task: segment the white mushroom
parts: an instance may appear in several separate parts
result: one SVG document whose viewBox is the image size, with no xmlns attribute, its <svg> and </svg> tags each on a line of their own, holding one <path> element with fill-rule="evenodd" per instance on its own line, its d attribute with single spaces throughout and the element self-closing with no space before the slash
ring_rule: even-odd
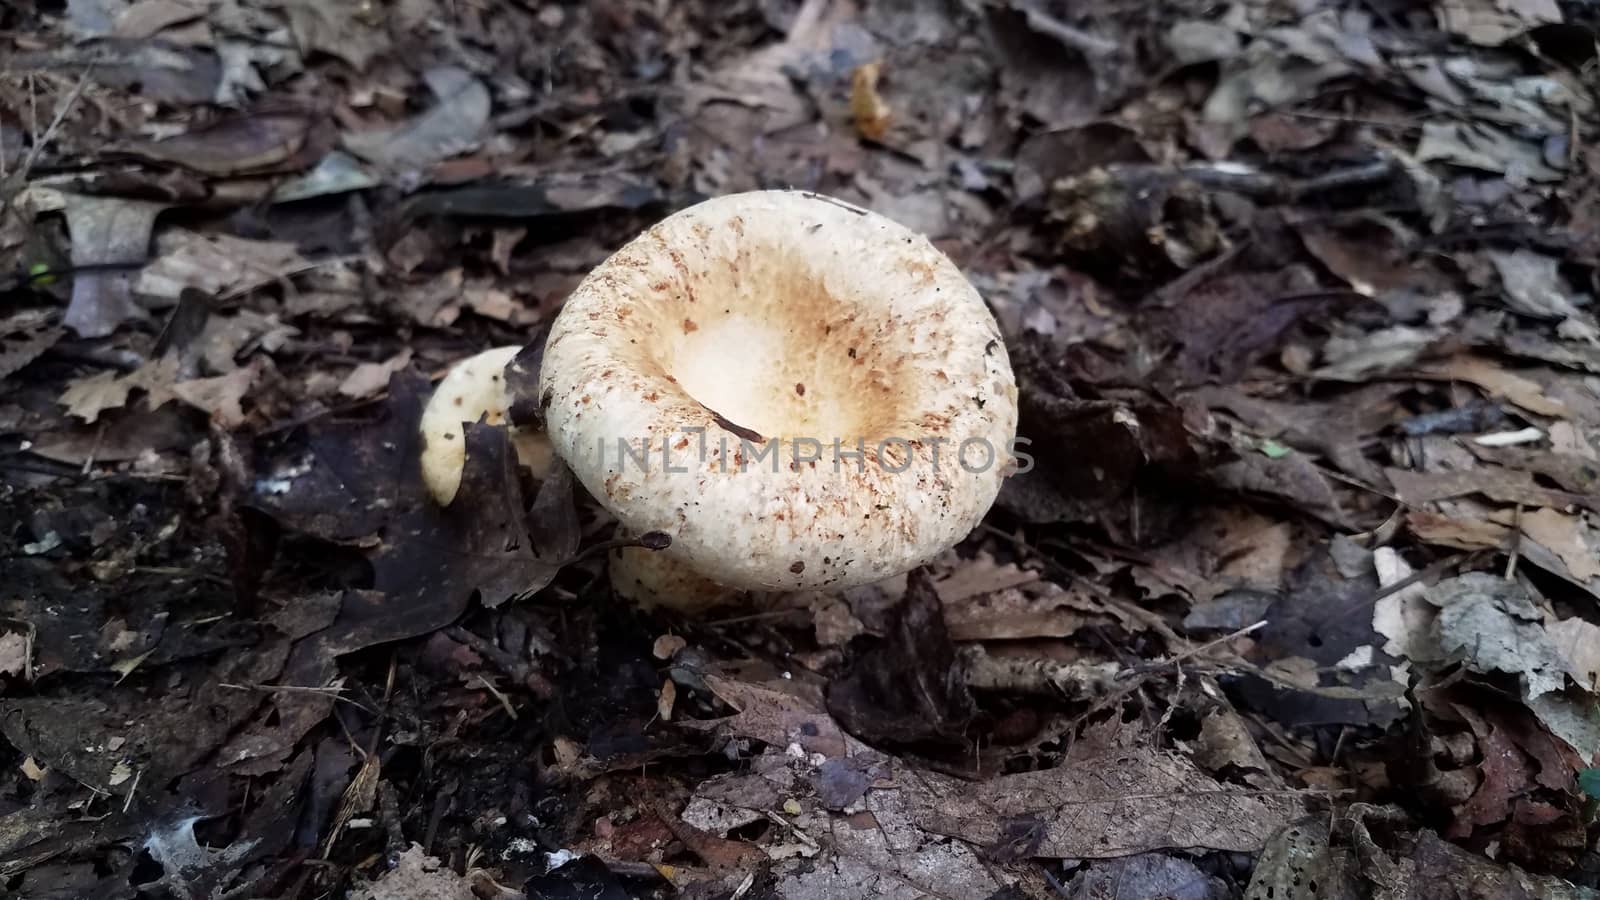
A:
<svg viewBox="0 0 1600 900">
<path fill-rule="evenodd" d="M 612 579 L 625 594 L 673 605 L 699 605 L 704 589 L 691 598 L 660 596 L 700 582 L 740 590 L 784 591 L 855 586 L 903 573 L 932 559 L 967 535 L 989 509 L 1011 464 L 1017 413 L 1015 382 L 997 322 L 956 265 L 923 237 L 877 214 L 817 194 L 762 190 L 712 199 L 672 215 L 619 250 L 581 282 L 551 327 L 541 367 L 539 401 L 555 451 L 628 533 L 666 532 L 673 541 L 646 575 Z M 661 574 L 668 563 L 688 569 L 677 578 Z"/>
<path fill-rule="evenodd" d="M 423 445 L 421 460 L 422 478 L 429 492 L 440 505 L 449 505 L 458 490 L 465 461 L 464 424 L 482 419 L 489 424 L 506 424 L 510 401 L 503 372 L 522 348 L 517 346 L 506 346 L 486 351 L 456 363 L 441 381 L 423 411 L 420 422 Z M 542 480 L 548 472 L 554 458 L 548 438 L 540 430 L 514 427 L 509 428 L 512 443 L 521 464 Z"/>
</svg>

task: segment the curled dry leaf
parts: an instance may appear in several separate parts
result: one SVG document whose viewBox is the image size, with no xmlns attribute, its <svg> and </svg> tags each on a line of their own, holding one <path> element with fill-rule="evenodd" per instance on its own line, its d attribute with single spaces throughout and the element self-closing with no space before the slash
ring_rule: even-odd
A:
<svg viewBox="0 0 1600 900">
<path fill-rule="evenodd" d="M 877 91 L 882 67 L 881 62 L 874 61 L 858 67 L 852 72 L 850 102 L 853 120 L 857 131 L 868 140 L 882 141 L 887 134 L 892 118 L 889 107 Z"/>
</svg>

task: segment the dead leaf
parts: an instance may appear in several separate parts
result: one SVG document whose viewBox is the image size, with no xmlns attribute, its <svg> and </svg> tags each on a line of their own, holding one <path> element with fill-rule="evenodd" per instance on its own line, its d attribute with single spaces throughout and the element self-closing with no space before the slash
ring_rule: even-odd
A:
<svg viewBox="0 0 1600 900">
<path fill-rule="evenodd" d="M 1436 9 L 1441 27 L 1476 44 L 1484 46 L 1498 46 L 1539 26 L 1563 22 L 1563 18 L 1556 0 L 1437 0 Z"/>
<path fill-rule="evenodd" d="M 342 141 L 346 150 L 393 173 L 410 176 L 448 158 L 464 153 L 477 146 L 487 125 L 491 108 L 491 97 L 485 85 L 463 69 L 443 65 L 424 72 L 424 78 L 436 98 L 434 107 L 401 127 L 344 134 Z"/>
<path fill-rule="evenodd" d="M 1101 859 L 1160 849 L 1199 848 L 1257 852 L 1282 824 L 1300 815 L 1301 804 L 1291 795 L 1231 787 L 1212 780 L 1183 755 L 1137 746 L 1104 758 L 1075 759 L 1057 768 L 1007 775 L 973 783 L 933 773 L 920 773 L 916 790 L 906 792 L 912 820 L 926 830 L 990 847 L 1025 828 L 1038 837 L 1028 857 Z"/>
<path fill-rule="evenodd" d="M 107 370 L 69 382 L 67 389 L 61 395 L 58 402 L 67 408 L 69 414 L 91 424 L 97 421 L 103 411 L 124 407 L 133 386 L 115 371 Z"/>
<path fill-rule="evenodd" d="M 1578 683 L 1593 691 L 1600 687 L 1600 626 L 1575 616 L 1547 626 L 1550 637 L 1567 664 L 1567 670 Z"/>
<path fill-rule="evenodd" d="M 1247 778 L 1254 786 L 1262 788 L 1281 787 L 1245 722 L 1236 711 L 1229 708 L 1218 708 L 1203 719 L 1200 733 L 1195 742 L 1195 761 L 1215 775 L 1227 777 L 1229 768 Z"/>
<path fill-rule="evenodd" d="M 905 597 L 885 614 L 886 640 L 864 635 L 851 643 L 852 657 L 848 669 L 827 685 L 826 708 L 837 722 L 855 736 L 870 743 L 911 744 L 927 742 L 961 744 L 969 721 L 977 713 L 975 702 L 963 679 L 937 590 L 925 566 L 909 573 Z"/>
<path fill-rule="evenodd" d="M 375 395 L 385 389 L 393 375 L 409 366 L 413 354 L 411 348 L 406 348 L 384 362 L 359 364 L 340 384 L 338 390 L 341 395 L 355 399 L 361 399 Z"/>
<path fill-rule="evenodd" d="M 1484 573 L 1473 572 L 1442 581 L 1428 590 L 1426 600 L 1439 609 L 1437 632 L 1441 649 L 1462 659 L 1470 669 L 1481 672 L 1503 672 L 1520 676 L 1525 699 L 1531 700 L 1565 688 L 1567 664 L 1544 627 L 1542 618 L 1526 589 L 1518 583 Z"/>
<path fill-rule="evenodd" d="M 205 3 L 197 0 L 136 0 L 116 16 L 113 33 L 117 37 L 128 39 L 147 39 L 170 27 L 194 20 L 205 15 L 207 9 Z"/>
<path fill-rule="evenodd" d="M 295 156 L 306 143 L 311 122 L 301 114 L 265 112 L 227 120 L 156 141 L 133 141 L 118 145 L 116 149 L 146 160 L 179 165 L 196 172 L 213 176 L 230 176 L 281 166 Z"/>
<path fill-rule="evenodd" d="M 1499 502 L 1529 506 L 1562 508 L 1577 505 L 1600 513 L 1600 497 L 1549 489 L 1537 485 L 1530 473 L 1494 467 L 1433 473 L 1424 473 L 1389 467 L 1385 472 L 1397 495 L 1409 504 L 1416 505 L 1475 494 L 1481 494 Z"/>
<path fill-rule="evenodd" d="M 211 297 L 229 297 L 271 284 L 310 267 L 293 243 L 247 239 L 227 234 L 203 234 L 179 228 L 167 230 L 157 239 L 157 257 L 139 273 L 136 288 L 140 294 L 175 300 L 187 289 L 196 289 Z"/>
<path fill-rule="evenodd" d="M 1600 576 L 1600 544 L 1580 516 L 1565 514 L 1553 509 L 1543 508 L 1522 513 L 1520 526 L 1525 535 L 1544 546 L 1559 557 L 1574 578 L 1586 582 Z"/>
<path fill-rule="evenodd" d="M 984 594 L 992 593 L 1038 581 L 1040 577 L 1038 572 L 1020 568 L 1013 562 L 1002 565 L 997 563 L 993 555 L 987 552 L 980 552 L 975 558 L 958 562 L 948 574 L 936 581 L 935 586 L 941 601 L 948 606 Z"/>
<path fill-rule="evenodd" d="M 1070 637 L 1086 626 L 1118 624 L 1129 628 L 1133 625 L 1121 611 L 1109 606 L 1104 600 L 1085 591 L 1067 589 L 1050 582 L 1040 582 L 1026 588 L 1009 588 L 981 594 L 946 604 L 945 614 L 952 639 L 959 641 L 1013 640 L 1052 637 Z"/>
<path fill-rule="evenodd" d="M 349 900 L 478 900 L 471 881 L 458 874 L 441 860 L 428 855 L 420 844 L 413 843 L 399 857 L 394 866 L 375 881 L 352 890 Z"/>
<path fill-rule="evenodd" d="M 226 429 L 235 429 L 245 423 L 246 417 L 241 405 L 243 399 L 260 378 L 266 366 L 265 358 L 257 356 L 246 366 L 240 367 L 224 375 L 177 382 L 170 387 L 172 395 L 183 402 L 209 415 L 213 420 Z"/>
<path fill-rule="evenodd" d="M 1508 527 L 1487 520 L 1455 518 L 1423 510 L 1411 510 L 1406 513 L 1407 529 L 1419 539 L 1427 543 L 1467 550 L 1509 548 L 1511 531 Z"/>
<path fill-rule="evenodd" d="M 1460 166 L 1500 174 L 1520 182 L 1560 182 L 1564 176 L 1561 171 L 1551 166 L 1544 156 L 1542 142 L 1526 140 L 1515 136 L 1505 129 L 1482 120 L 1471 122 L 1454 122 L 1430 120 L 1422 122 L 1422 135 L 1414 152 L 1415 158 L 1421 162 L 1441 161 Z"/>
<path fill-rule="evenodd" d="M 808 752 L 836 758 L 867 750 L 866 746 L 844 732 L 821 707 L 819 697 L 816 703 L 795 694 L 707 674 L 704 679 L 715 695 L 734 709 L 736 714 L 726 719 L 681 721 L 679 726 L 701 730 L 722 730 L 735 735 L 757 739 L 781 749 L 794 742 Z"/>
<path fill-rule="evenodd" d="M 1293 507 L 1340 527 L 1348 525 L 1348 517 L 1332 487 L 1331 482 L 1313 462 L 1303 454 L 1293 453 L 1274 459 L 1258 453 L 1245 453 L 1238 460 L 1215 468 L 1210 474 L 1219 487 L 1243 493 L 1268 496 L 1288 501 Z"/>
<path fill-rule="evenodd" d="M 1445 329 L 1404 326 L 1393 326 L 1369 333 L 1354 335 L 1338 335 L 1328 340 L 1323 347 L 1324 365 L 1311 374 L 1316 378 L 1360 384 L 1411 365 L 1446 335 Z"/>
<path fill-rule="evenodd" d="M 1448 835 L 1459 839 L 1470 836 L 1476 828 L 1505 821 L 1512 813 L 1512 800 L 1532 786 L 1529 760 L 1514 743 L 1504 729 L 1493 726 L 1474 710 L 1462 704 L 1454 704 L 1455 712 L 1467 721 L 1478 741 L 1481 762 L 1475 767 L 1481 776 L 1478 788 L 1466 802 L 1456 810 Z"/>
<path fill-rule="evenodd" d="M 106 37 L 94 41 L 46 52 L 17 53 L 10 58 L 8 66 L 11 71 L 36 71 L 67 73 L 75 80 L 81 73 L 97 83 L 125 90 L 137 87 L 143 98 L 150 101 L 189 105 L 211 103 L 216 96 L 221 76 L 221 66 L 216 55 L 205 49 L 178 45 L 157 40 L 130 40 L 114 37 Z"/>
<path fill-rule="evenodd" d="M 1474 356 L 1457 356 L 1448 360 L 1423 364 L 1411 370 L 1417 377 L 1462 381 L 1478 386 L 1494 397 L 1504 399 L 1530 412 L 1540 415 L 1562 417 L 1570 415 L 1570 411 L 1561 401 L 1547 397 L 1538 383 L 1508 371 L 1487 358 Z"/>
<path fill-rule="evenodd" d="M 316 0 L 278 0 L 277 6 L 287 13 L 295 39 L 303 55 L 321 51 L 341 59 L 363 73 L 374 58 L 388 50 L 390 42 L 387 34 L 379 27 L 368 21 L 364 8 L 358 4 L 330 4 Z"/>
<path fill-rule="evenodd" d="M 30 678 L 31 650 L 30 641 L 27 634 L 19 631 L 8 630 L 0 634 L 0 675 L 16 678 Z"/>
<path fill-rule="evenodd" d="M 881 72 L 881 62 L 874 61 L 857 67 L 852 74 L 850 104 L 853 120 L 858 133 L 869 140 L 882 141 L 886 135 L 892 118 L 890 109 L 878 92 L 878 84 Z"/>
<path fill-rule="evenodd" d="M 134 272 L 148 257 L 151 234 L 157 215 L 168 207 L 163 204 L 119 198 L 66 194 L 65 212 L 72 241 L 72 264 L 90 270 L 79 273 L 73 283 L 72 297 L 62 323 L 81 337 L 90 338 L 105 337 L 126 321 L 144 317 L 147 313 L 134 301 L 131 288 Z M 93 271 L 97 266 L 129 264 L 129 269 L 121 271 Z"/>
</svg>

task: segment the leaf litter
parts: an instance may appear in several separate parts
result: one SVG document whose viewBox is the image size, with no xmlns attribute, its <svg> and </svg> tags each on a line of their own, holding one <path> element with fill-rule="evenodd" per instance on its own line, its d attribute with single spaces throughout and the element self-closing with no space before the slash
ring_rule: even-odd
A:
<svg viewBox="0 0 1600 900">
<path fill-rule="evenodd" d="M 1595 189 L 1592 16 L 1549 2 L 1102 7 L 1057 3 L 454 4 L 143 1 L 13 5 L 0 13 L 8 67 L 0 75 L 0 585 L 0 892 L 32 896 L 353 896 L 1268 897 L 1594 896 L 1592 774 L 1600 763 L 1600 609 Z M 562 469 L 538 483 L 517 465 L 503 428 L 469 424 L 463 487 L 449 508 L 429 504 L 415 477 L 416 417 L 432 376 L 478 349 L 530 342 L 583 273 L 633 234 L 697 197 L 774 184 L 824 191 L 898 217 L 952 252 L 1003 322 L 1036 467 L 1010 479 L 984 527 L 926 568 L 886 583 L 703 620 L 639 613 L 612 597 L 606 577 L 614 526 Z"/>
</svg>

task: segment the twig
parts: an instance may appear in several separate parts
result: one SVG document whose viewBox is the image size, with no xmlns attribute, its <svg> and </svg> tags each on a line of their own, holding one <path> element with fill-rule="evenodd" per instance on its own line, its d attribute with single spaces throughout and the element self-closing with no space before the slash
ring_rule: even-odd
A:
<svg viewBox="0 0 1600 900">
<path fill-rule="evenodd" d="M 517 721 L 519 717 L 506 695 L 497 689 L 485 678 L 481 675 L 477 675 L 477 680 L 490 694 L 496 698 L 513 721 Z"/>
<path fill-rule="evenodd" d="M 1115 42 L 1071 26 L 1034 8 L 1028 8 L 1023 10 L 1028 27 L 1088 56 L 1095 57 L 1109 56 L 1117 52 L 1119 45 Z"/>
<path fill-rule="evenodd" d="M 1523 504 L 1519 503 L 1514 507 L 1512 530 L 1510 538 L 1510 549 L 1504 576 L 1505 580 L 1509 581 L 1514 579 L 1520 555 L 1520 549 L 1523 538 L 1522 522 Z"/>
<path fill-rule="evenodd" d="M 94 64 L 90 62 L 42 135 L 35 135 L 29 151 L 22 161 L 17 172 L 12 175 L 20 182 L 25 181 L 43 150 L 54 138 L 66 118 L 86 89 Z M 0 215 L 9 209 L 10 197 L 6 196 L 0 206 Z M 35 130 L 38 125 L 35 118 Z"/>
<path fill-rule="evenodd" d="M 1143 673 L 1179 666 L 1184 662 L 1221 645 L 1259 630 L 1269 624 L 1269 620 L 1261 620 L 1250 625 L 1190 649 L 1169 659 L 1133 666 L 1118 674 L 1117 678 L 1124 678 Z"/>
<path fill-rule="evenodd" d="M 376 711 L 358 701 L 343 695 L 344 686 L 316 687 L 312 686 L 219 683 L 219 687 L 228 689 L 245 690 L 273 693 L 303 693 L 321 695 L 330 695 L 337 701 L 344 702 L 375 716 Z"/>
</svg>

